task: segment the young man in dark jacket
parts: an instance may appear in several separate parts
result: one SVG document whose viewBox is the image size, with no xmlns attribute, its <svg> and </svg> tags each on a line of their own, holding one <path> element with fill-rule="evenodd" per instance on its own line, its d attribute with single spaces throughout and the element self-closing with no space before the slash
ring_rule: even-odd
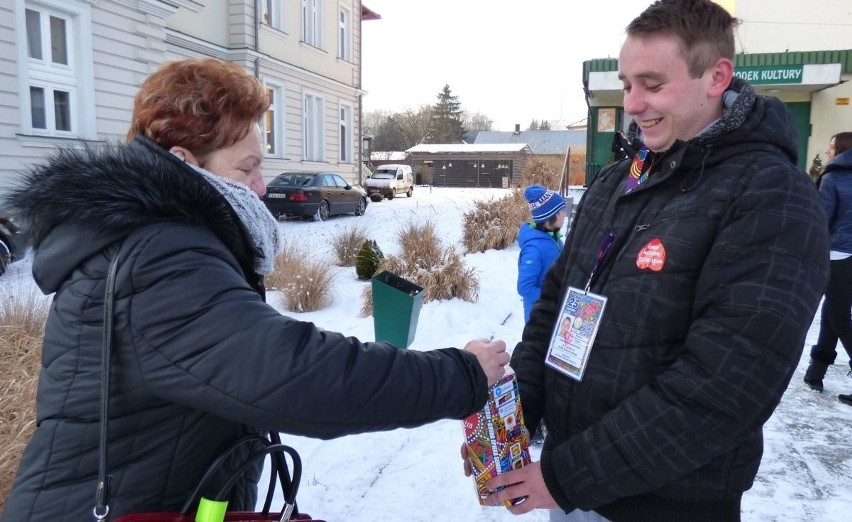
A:
<svg viewBox="0 0 852 522">
<path fill-rule="evenodd" d="M 545 419 L 549 430 L 539 462 L 490 480 L 489 487 L 510 486 L 490 496 L 490 503 L 527 496 L 527 500 L 508 509 L 517 514 L 540 508 L 553 510 L 551 520 L 572 520 L 577 508 L 598 521 L 739 521 L 742 495 L 753 483 L 762 455 L 762 427 L 778 404 L 800 359 L 803 343 L 827 279 L 829 245 L 825 216 L 812 182 L 797 166 L 796 134 L 789 113 L 779 100 L 757 96 L 748 84 L 733 77 L 734 28 L 738 21 L 710 0 L 658 0 L 630 23 L 619 59 L 619 75 L 624 87 L 624 110 L 634 118 L 622 147 L 627 156 L 601 171 L 585 193 L 562 254 L 548 274 L 511 363 L 518 376 L 529 430 Z M 570 343 L 551 339 L 555 327 L 567 315 L 578 325 Z"/>
</svg>

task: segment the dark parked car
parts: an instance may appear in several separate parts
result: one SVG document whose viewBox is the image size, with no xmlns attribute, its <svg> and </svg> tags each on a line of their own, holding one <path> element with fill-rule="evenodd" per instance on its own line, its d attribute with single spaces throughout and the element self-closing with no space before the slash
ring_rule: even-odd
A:
<svg viewBox="0 0 852 522">
<path fill-rule="evenodd" d="M 367 195 L 363 189 L 350 185 L 338 174 L 326 172 L 317 173 L 307 172 L 286 172 L 279 175 L 269 183 L 263 200 L 270 212 L 278 218 L 282 216 L 296 216 L 313 217 L 324 222 L 329 216 L 350 213 L 360 216 L 364 214 L 367 204 Z"/>
<path fill-rule="evenodd" d="M 16 226 L 6 217 L 0 215 L 0 275 L 4 274 L 8 265 L 20 259 L 23 255 L 24 246 Z"/>
</svg>

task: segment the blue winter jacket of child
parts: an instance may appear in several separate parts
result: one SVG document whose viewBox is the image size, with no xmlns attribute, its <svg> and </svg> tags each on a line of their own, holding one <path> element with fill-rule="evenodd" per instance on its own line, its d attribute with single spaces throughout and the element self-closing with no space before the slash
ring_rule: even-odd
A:
<svg viewBox="0 0 852 522">
<path fill-rule="evenodd" d="M 518 242 L 521 250 L 518 261 L 518 271 L 517 290 L 523 299 L 525 322 L 529 321 L 530 313 L 533 305 L 539 298 L 544 277 L 547 271 L 558 257 L 562 249 L 563 245 L 560 232 L 547 232 L 536 229 L 532 223 L 523 223 L 520 228 L 518 234 Z"/>
</svg>

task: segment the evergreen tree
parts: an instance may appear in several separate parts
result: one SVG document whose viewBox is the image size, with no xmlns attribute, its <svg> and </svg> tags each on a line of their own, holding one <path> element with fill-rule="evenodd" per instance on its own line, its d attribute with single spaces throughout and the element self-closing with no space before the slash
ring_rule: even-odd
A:
<svg viewBox="0 0 852 522">
<path fill-rule="evenodd" d="M 530 123 L 527 129 L 528 130 L 539 130 L 539 124 L 537 120 L 533 119 Z"/>
<path fill-rule="evenodd" d="M 463 111 L 457 97 L 452 95 L 450 89 L 449 85 L 445 85 L 441 92 L 437 95 L 438 100 L 432 109 L 432 114 L 426 140 L 427 143 L 461 143 L 465 130 L 463 123 Z"/>
<path fill-rule="evenodd" d="M 550 123 L 546 120 L 542 120 L 539 126 L 539 130 L 552 130 L 551 127 Z"/>
</svg>

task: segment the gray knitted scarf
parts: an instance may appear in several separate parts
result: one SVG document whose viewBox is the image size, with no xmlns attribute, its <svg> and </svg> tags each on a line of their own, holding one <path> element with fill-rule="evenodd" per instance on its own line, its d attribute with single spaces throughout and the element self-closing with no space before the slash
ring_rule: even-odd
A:
<svg viewBox="0 0 852 522">
<path fill-rule="evenodd" d="M 258 274 L 265 275 L 271 274 L 274 268 L 275 257 L 280 253 L 283 242 L 278 223 L 257 195 L 248 186 L 214 174 L 200 167 L 187 163 L 204 177 L 228 202 L 237 214 L 248 232 L 254 246 L 260 252 L 254 261 L 254 269 Z"/>
</svg>

